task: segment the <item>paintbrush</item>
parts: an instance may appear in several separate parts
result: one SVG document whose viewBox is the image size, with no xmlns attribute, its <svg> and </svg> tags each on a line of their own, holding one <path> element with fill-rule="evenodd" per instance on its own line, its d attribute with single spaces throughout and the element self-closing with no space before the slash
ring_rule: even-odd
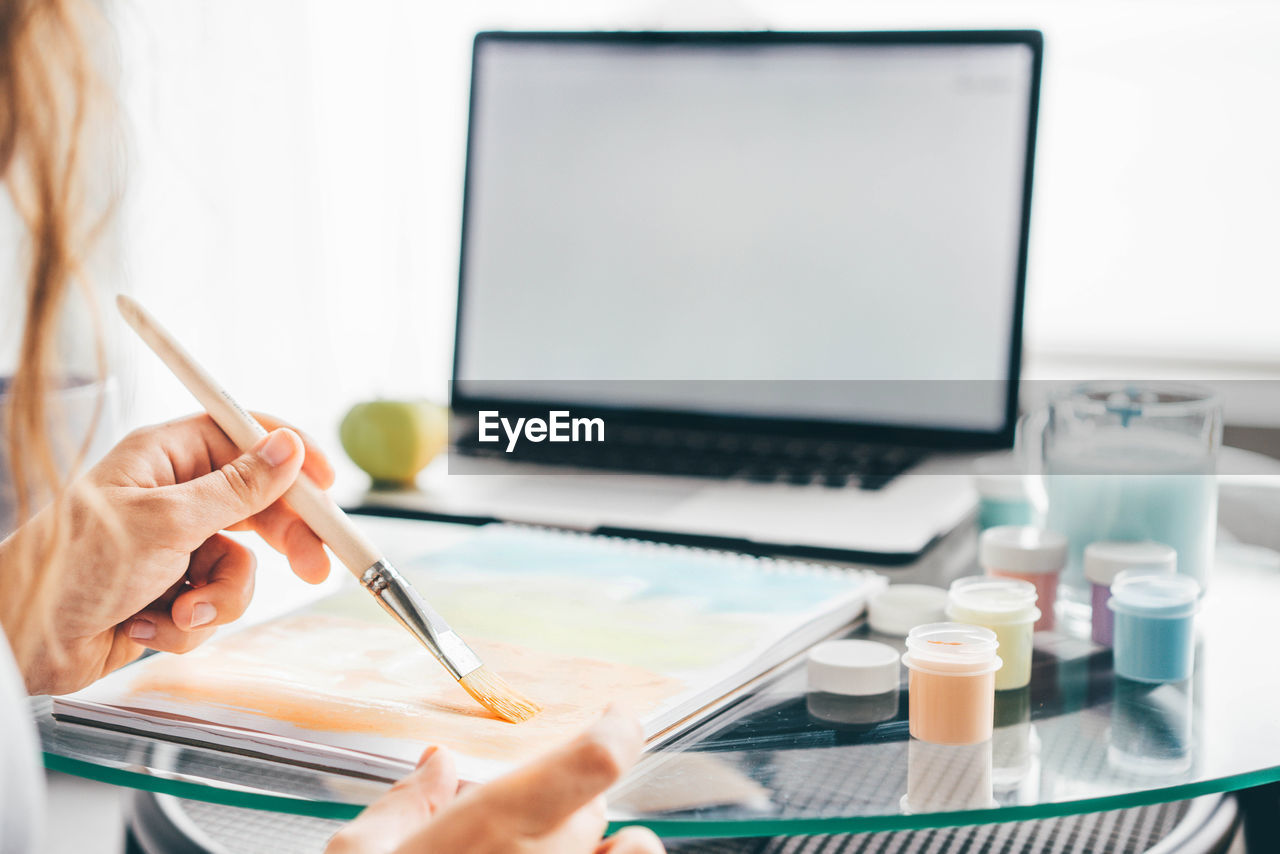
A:
<svg viewBox="0 0 1280 854">
<path fill-rule="evenodd" d="M 339 507 L 303 472 L 282 497 L 398 623 L 411 632 L 479 704 L 507 721 L 519 723 L 535 715 L 541 708 L 486 668 L 476 654 L 424 600 Z M 219 385 L 144 308 L 131 299 L 120 294 L 116 303 L 125 320 L 195 397 L 232 442 L 247 453 L 268 432 Z"/>
</svg>

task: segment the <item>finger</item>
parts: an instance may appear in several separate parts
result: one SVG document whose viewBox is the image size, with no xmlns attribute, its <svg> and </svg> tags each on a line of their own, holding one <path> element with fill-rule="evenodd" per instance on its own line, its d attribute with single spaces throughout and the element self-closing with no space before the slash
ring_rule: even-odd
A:
<svg viewBox="0 0 1280 854">
<path fill-rule="evenodd" d="M 270 415 L 254 412 L 253 416 L 269 431 L 284 427 L 294 430 L 304 442 L 305 456 L 303 471 L 322 489 L 330 489 L 335 479 L 335 473 L 331 463 L 308 434 Z"/>
<path fill-rule="evenodd" d="M 336 850 L 389 851 L 397 849 L 410 836 L 421 831 L 430 819 L 455 797 L 458 786 L 456 767 L 449 751 L 429 746 L 422 756 L 416 769 L 398 782 L 385 794 L 366 809 L 335 837 Z"/>
<path fill-rule="evenodd" d="M 189 630 L 178 628 L 169 613 L 155 609 L 148 609 L 134 616 L 117 628 L 127 639 L 140 646 L 159 651 L 181 654 L 191 651 L 213 635 L 215 628 L 210 626 Z"/>
<path fill-rule="evenodd" d="M 665 848 L 659 837 L 652 831 L 647 828 L 638 826 L 628 826 L 604 841 L 596 850 L 595 854 L 665 854 Z"/>
<path fill-rule="evenodd" d="M 536 836 L 549 832 L 606 790 L 634 763 L 643 745 L 642 732 L 637 720 L 612 706 L 599 721 L 578 738 L 510 774 L 474 791 L 473 797 L 495 816 L 512 825 L 522 834 Z"/>
<path fill-rule="evenodd" d="M 191 586 L 175 599 L 170 609 L 170 616 L 175 625 L 188 630 L 224 624 L 239 618 L 248 606 L 254 589 L 256 559 L 251 551 L 241 544 L 221 535 L 214 535 L 193 553 L 187 575 Z"/>
<path fill-rule="evenodd" d="M 149 607 L 154 608 L 169 608 L 179 595 L 189 589 L 185 574 L 180 577 L 158 597 L 150 603 Z"/>
<path fill-rule="evenodd" d="M 327 578 L 330 567 L 329 557 L 321 541 L 299 516 L 282 501 L 277 501 L 248 521 L 245 527 L 255 531 L 273 548 L 287 557 L 295 574 L 309 583 L 319 583 Z"/>
<path fill-rule="evenodd" d="M 406 852 L 450 852 L 473 851 L 496 852 L 594 852 L 607 826 L 603 796 L 594 797 L 546 833 L 529 834 L 511 825 L 506 816 L 494 812 L 494 807 L 479 794 L 487 787 L 481 786 L 468 795 L 461 796 L 405 841 L 398 850 Z"/>
<path fill-rule="evenodd" d="M 148 605 L 149 609 L 168 611 L 179 596 L 191 589 L 190 575 L 194 571 L 201 574 L 202 578 L 207 581 L 208 570 L 218 554 L 217 550 L 204 551 L 207 541 L 189 555 L 187 571 L 176 580 L 159 596 Z"/>
<path fill-rule="evenodd" d="M 303 449 L 301 439 L 289 429 L 281 428 L 264 437 L 254 448 L 209 473 L 189 481 L 157 490 L 170 503 L 188 537 L 197 538 L 192 548 L 219 531 L 257 514 L 276 501 L 295 481 L 302 465 Z"/>
<path fill-rule="evenodd" d="M 452 754 L 447 750 L 433 745 L 424 750 L 414 771 L 394 784 L 391 791 L 413 799 L 417 803 L 425 807 L 428 815 L 436 813 L 456 796 L 459 784 L 455 763 Z"/>
<path fill-rule="evenodd" d="M 139 442 L 159 444 L 166 454 L 172 477 L 181 483 L 208 473 L 238 457 L 242 453 L 218 426 L 208 414 L 198 414 L 139 431 L 136 435 Z M 274 417 L 255 413 L 256 418 L 268 432 L 283 428 L 291 429 L 303 440 L 305 453 L 303 469 L 321 488 L 328 489 L 335 479 L 332 465 L 313 440 L 290 425 Z"/>
<path fill-rule="evenodd" d="M 598 796 L 548 833 L 523 839 L 536 839 L 536 843 L 552 851 L 564 851 L 585 852 L 592 851 L 599 845 L 608 825 L 604 796 Z"/>
</svg>

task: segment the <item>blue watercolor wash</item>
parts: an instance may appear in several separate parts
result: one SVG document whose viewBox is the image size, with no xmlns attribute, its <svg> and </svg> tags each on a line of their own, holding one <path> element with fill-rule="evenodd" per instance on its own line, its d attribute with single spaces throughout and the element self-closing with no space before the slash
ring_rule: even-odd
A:
<svg viewBox="0 0 1280 854">
<path fill-rule="evenodd" d="M 1200 586 L 1188 576 L 1164 574 L 1145 574 L 1140 570 L 1121 572 L 1113 584 L 1107 606 L 1114 614 L 1114 670 L 1117 675 L 1135 681 L 1154 683 L 1181 681 L 1191 677 L 1194 665 L 1194 617 L 1197 610 Z"/>
<path fill-rule="evenodd" d="M 558 577 L 633 578 L 642 580 L 645 586 L 635 594 L 636 598 L 678 597 L 702 600 L 712 612 L 779 613 L 808 610 L 868 584 L 862 573 L 762 571 L 744 573 L 744 568 L 766 570 L 772 562 L 674 547 L 640 545 L 524 529 L 494 526 L 451 548 L 419 556 L 406 568 L 462 574 L 471 571 L 522 576 L 546 574 Z"/>
</svg>

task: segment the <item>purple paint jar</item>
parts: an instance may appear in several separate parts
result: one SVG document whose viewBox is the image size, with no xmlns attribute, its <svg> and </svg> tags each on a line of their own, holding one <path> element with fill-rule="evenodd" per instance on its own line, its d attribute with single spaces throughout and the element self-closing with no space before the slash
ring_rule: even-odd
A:
<svg viewBox="0 0 1280 854">
<path fill-rule="evenodd" d="M 1120 572 L 1130 570 L 1159 573 L 1176 572 L 1176 551 L 1168 545 L 1152 541 L 1131 542 L 1103 541 L 1089 544 L 1084 551 L 1084 575 L 1091 585 L 1092 619 L 1092 640 L 1096 643 L 1112 647 L 1114 635 L 1114 614 L 1107 604 L 1112 583 Z"/>
</svg>

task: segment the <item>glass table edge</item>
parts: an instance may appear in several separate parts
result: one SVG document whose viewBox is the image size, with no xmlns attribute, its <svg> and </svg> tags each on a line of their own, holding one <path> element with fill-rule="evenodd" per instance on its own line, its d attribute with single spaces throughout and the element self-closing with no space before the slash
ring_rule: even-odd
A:
<svg viewBox="0 0 1280 854">
<path fill-rule="evenodd" d="M 663 838 L 733 838 L 893 832 L 1039 820 L 1152 805 L 1196 798 L 1205 795 L 1231 792 L 1280 781 L 1280 766 L 1198 782 L 1105 796 L 1097 798 L 1029 805 L 1007 806 L 987 809 L 929 813 L 843 817 L 763 818 L 757 821 L 744 820 L 632 819 L 609 821 L 607 833 L 612 834 L 632 824 L 646 827 Z"/>
<path fill-rule="evenodd" d="M 186 780 L 166 779 L 123 769 L 106 766 L 45 751 L 42 756 L 46 769 L 108 784 L 186 799 L 229 806 L 318 818 L 346 820 L 356 817 L 365 807 L 361 805 L 308 799 L 240 790 Z"/>
<path fill-rule="evenodd" d="M 1085 799 L 1029 805 L 1015 805 L 986 809 L 931 813 L 884 815 L 707 820 L 693 819 L 629 818 L 610 820 L 607 831 L 610 835 L 627 826 L 643 826 L 666 838 L 724 838 L 899 831 L 1027 821 L 1151 805 L 1280 782 L 1280 766 L 1207 780 Z M 165 779 L 45 752 L 42 758 L 47 769 L 109 784 L 209 803 L 332 820 L 350 820 L 361 813 L 364 805 L 312 800 L 225 788 L 191 781 Z"/>
</svg>

